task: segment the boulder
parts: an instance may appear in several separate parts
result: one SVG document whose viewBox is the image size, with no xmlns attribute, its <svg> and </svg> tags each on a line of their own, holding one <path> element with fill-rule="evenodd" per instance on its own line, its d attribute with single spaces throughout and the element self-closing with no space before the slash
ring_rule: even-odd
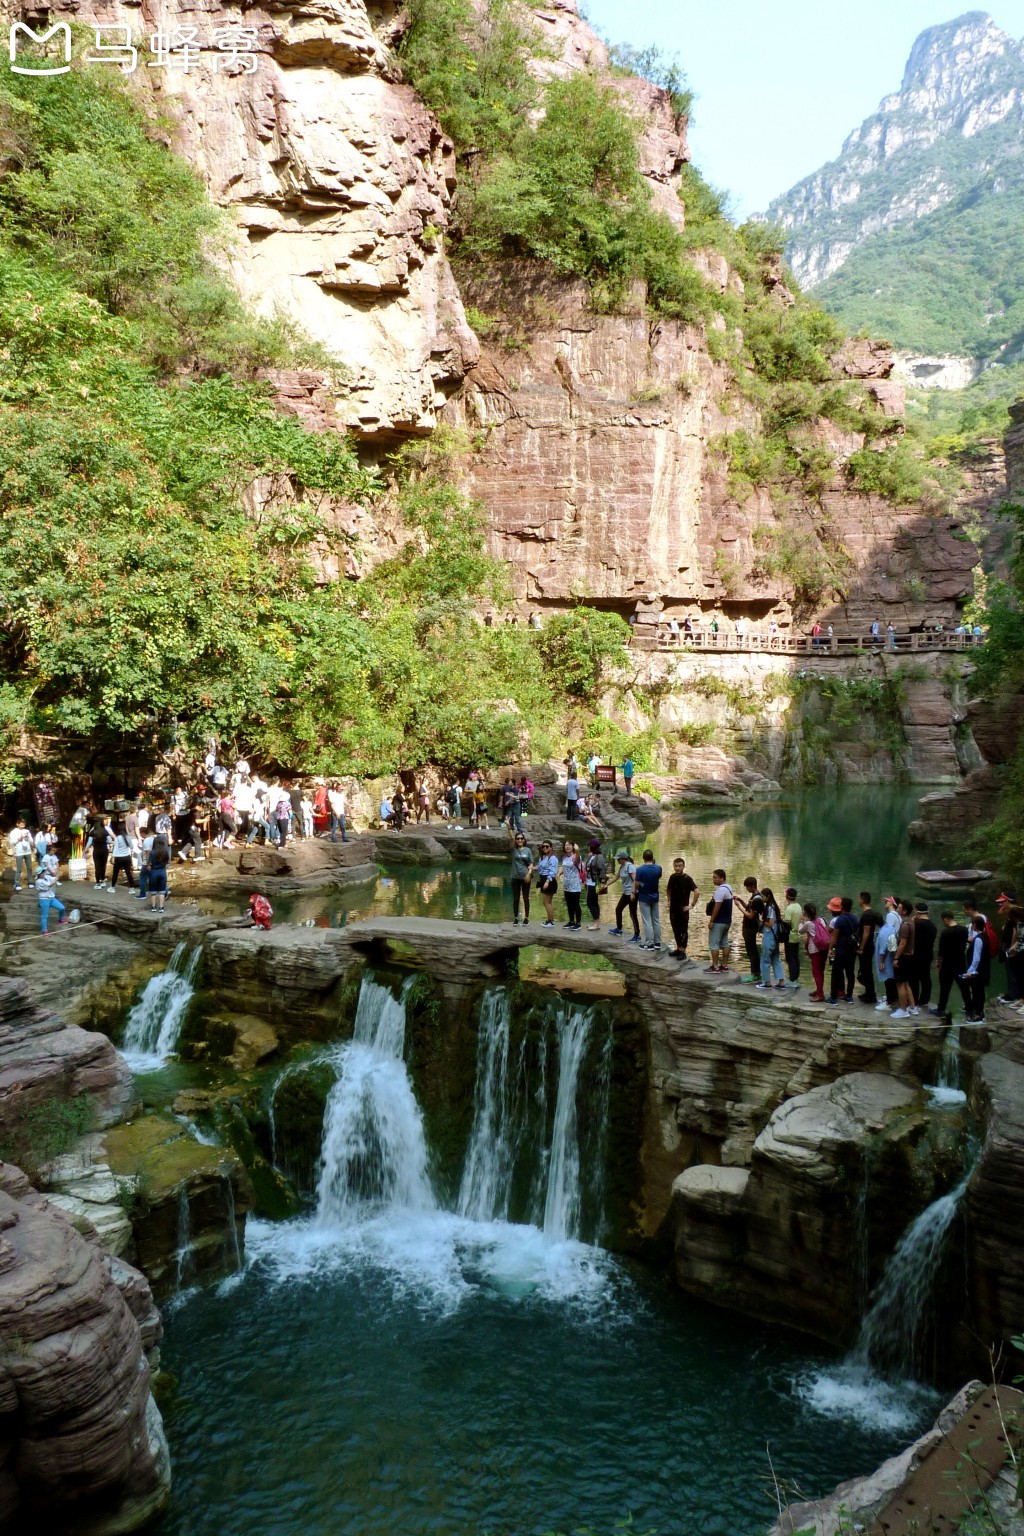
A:
<svg viewBox="0 0 1024 1536">
<path fill-rule="evenodd" d="M 132 1532 L 145 1526 L 165 1505 L 170 1489 L 170 1463 L 159 1412 L 152 1397 L 146 1351 L 159 1339 L 159 1326 L 145 1280 L 128 1266 L 109 1259 L 42 1196 L 33 1192 L 21 1172 L 9 1164 L 0 1168 L 0 1410 L 4 1414 L 0 1459 L 0 1522 L 6 1527 L 15 1520 L 60 1536 Z"/>
<path fill-rule="evenodd" d="M 672 1185 L 676 1275 L 685 1290 L 768 1320 L 781 1322 L 839 1345 L 852 1341 L 870 1287 L 909 1220 L 956 1179 L 958 1146 L 955 1137 L 944 1141 L 916 1086 L 882 1073 L 853 1073 L 794 1097 L 779 1106 L 754 1142 L 749 1167 L 692 1167 Z"/>
</svg>

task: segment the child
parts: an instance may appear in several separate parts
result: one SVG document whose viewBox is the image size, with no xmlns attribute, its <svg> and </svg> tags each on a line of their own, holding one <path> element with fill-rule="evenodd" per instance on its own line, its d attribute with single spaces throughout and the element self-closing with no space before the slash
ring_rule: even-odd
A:
<svg viewBox="0 0 1024 1536">
<path fill-rule="evenodd" d="M 252 920 L 252 927 L 268 932 L 271 928 L 273 913 L 271 905 L 266 897 L 254 892 L 249 899 L 249 909 Z"/>
</svg>

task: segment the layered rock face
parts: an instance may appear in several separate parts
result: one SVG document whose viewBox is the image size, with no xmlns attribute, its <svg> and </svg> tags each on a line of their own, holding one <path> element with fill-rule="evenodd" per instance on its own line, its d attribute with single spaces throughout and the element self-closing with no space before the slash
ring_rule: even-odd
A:
<svg viewBox="0 0 1024 1536">
<path fill-rule="evenodd" d="M 989 16 L 977 11 L 922 32 L 910 54 L 900 91 L 882 99 L 878 110 L 847 137 L 840 156 L 771 204 L 767 215 L 791 232 L 789 255 L 800 282 L 812 287 L 840 268 L 852 250 L 868 236 L 922 216 L 951 201 L 1006 152 L 1004 139 L 985 132 L 1005 124 L 1018 130 L 1024 106 L 1024 47 L 997 27 Z M 978 141 L 967 154 L 945 153 L 944 143 Z"/>
<path fill-rule="evenodd" d="M 23 1112 L 35 1109 L 56 1098 L 69 1101 L 89 1094 L 99 1125 L 115 1124 L 137 1101 L 132 1074 L 107 1037 L 66 1023 L 60 1016 L 33 1007 L 24 988 L 16 981 L 0 977 L 0 1126 L 12 1124 Z"/>
<path fill-rule="evenodd" d="M 1006 1349 L 1008 1340 L 1019 1332 L 1024 1310 L 1024 1076 L 1024 1051 L 1019 1044 L 1004 1054 L 989 1054 L 978 1065 L 974 1089 L 975 1106 L 987 1127 L 981 1158 L 967 1192 L 967 1239 L 968 1281 L 977 1336 L 983 1345 Z"/>
<path fill-rule="evenodd" d="M 725 463 L 708 445 L 720 434 L 759 428 L 755 413 L 732 398 L 728 369 L 712 360 L 702 330 L 644 314 L 596 315 L 588 306 L 585 285 L 559 282 L 535 264 L 514 261 L 464 283 L 464 294 L 513 344 L 487 340 L 480 363 L 444 415 L 466 429 L 476 447 L 463 464 L 466 485 L 488 508 L 490 549 L 508 562 L 518 605 L 564 607 L 580 594 L 627 614 L 650 595 L 671 612 L 792 620 L 786 580 L 757 574 L 767 531 L 796 522 L 810 543 L 823 528 L 848 554 L 850 574 L 847 596 L 826 612 L 841 628 L 867 633 L 874 617 L 901 627 L 939 619 L 955 625 L 957 606 L 972 590 L 976 551 L 954 535 L 958 521 L 901 507 L 845 486 L 842 476 L 813 504 L 795 482 L 782 515 L 765 489 L 739 500 L 731 493 Z M 887 389 L 893 356 L 875 348 L 837 362 L 837 373 L 879 391 L 884 410 L 899 409 L 901 394 Z M 863 441 L 821 426 L 839 465 Z"/>
<path fill-rule="evenodd" d="M 786 1324 L 838 1344 L 851 1343 L 881 1263 L 911 1219 L 956 1177 L 955 1141 L 946 1147 L 946 1167 L 929 1142 L 933 1130 L 918 1088 L 886 1074 L 858 1073 L 842 1077 L 781 1104 L 756 1139 L 748 1168 L 692 1166 L 679 1175 L 672 1188 L 676 1275 L 684 1289 L 755 1316 Z"/>
<path fill-rule="evenodd" d="M 238 231 L 228 250 L 229 269 L 241 292 L 264 315 L 288 315 L 344 365 L 348 378 L 337 389 L 314 374 L 276 377 L 286 402 L 300 414 L 377 439 L 432 430 L 438 407 L 475 359 L 477 347 L 441 245 L 454 178 L 452 149 L 435 120 L 401 78 L 384 40 L 374 31 L 363 0 L 272 0 L 264 6 L 159 0 L 144 11 L 118 0 L 87 0 L 54 8 L 53 16 L 131 29 L 140 48 L 139 83 L 173 111 L 178 142 Z M 193 29 L 188 69 L 179 53 L 164 56 L 164 67 L 150 68 L 145 44 L 158 33 L 173 39 L 180 28 Z M 398 8 L 386 0 L 373 10 L 384 31 Z"/>
<path fill-rule="evenodd" d="M 111 1536 L 140 1529 L 164 1506 L 170 1486 L 169 1460 L 159 1412 L 150 1393 L 147 1354 L 160 1339 L 160 1324 L 145 1280 L 129 1266 L 110 1258 L 31 1188 L 20 1170 L 5 1164 L 0 1170 L 0 1522 L 5 1528 L 17 1521 L 52 1532 Z"/>
</svg>

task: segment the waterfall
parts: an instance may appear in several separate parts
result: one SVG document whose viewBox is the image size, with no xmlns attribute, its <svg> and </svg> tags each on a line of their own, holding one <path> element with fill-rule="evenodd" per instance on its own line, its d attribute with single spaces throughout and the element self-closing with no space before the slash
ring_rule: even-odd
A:
<svg viewBox="0 0 1024 1536">
<path fill-rule="evenodd" d="M 549 1013 L 538 1040 L 532 1092 L 526 1078 L 525 1036 L 517 1051 L 513 1046 L 509 995 L 503 987 L 494 987 L 484 994 L 479 1017 L 473 1123 L 458 1198 L 458 1214 L 476 1221 L 508 1221 L 517 1165 L 529 1161 L 528 1218 L 555 1242 L 580 1236 L 583 1194 L 588 1186 L 598 1209 L 596 1225 L 600 1226 L 609 1093 L 612 1036 L 610 1026 L 597 1061 L 593 1060 L 597 1011 L 591 1006 L 559 1002 Z M 581 1076 L 585 1062 L 592 1068 L 587 1097 L 587 1144 L 584 1148 L 577 1109 Z M 549 1052 L 557 1056 L 557 1076 L 549 1089 Z M 551 1087 L 556 1097 L 552 1108 L 548 1097 Z"/>
<path fill-rule="evenodd" d="M 186 1290 L 194 1271 L 194 1258 L 191 1241 L 190 1216 L 187 1185 L 183 1182 L 179 1188 L 175 1260 L 176 1271 L 175 1282 L 175 1293 L 179 1294 Z"/>
<path fill-rule="evenodd" d="M 174 1051 L 185 1013 L 194 993 L 194 982 L 203 951 L 198 946 L 190 951 L 183 941 L 175 949 L 166 970 L 152 977 L 127 1016 L 120 1050 L 133 1071 L 144 1072 L 158 1069 Z"/>
<path fill-rule="evenodd" d="M 558 1020 L 559 1062 L 558 1085 L 552 1134 L 543 1224 L 544 1235 L 557 1239 L 578 1236 L 581 1198 L 580 1181 L 581 1164 L 577 1107 L 577 1095 L 581 1066 L 589 1044 L 594 1018 L 594 1008 L 577 1006 L 569 1009 Z"/>
<path fill-rule="evenodd" d="M 432 1210 L 435 1204 L 427 1171 L 427 1152 L 421 1114 L 402 1057 L 404 1047 L 406 998 L 412 979 L 407 982 L 398 998 L 385 986 L 364 975 L 358 1000 L 354 1038 L 338 1051 L 339 1075 L 326 1104 L 317 1200 L 317 1221 L 327 1226 L 347 1226 L 368 1209 L 396 1207 L 417 1210 Z"/>
<path fill-rule="evenodd" d="M 938 1086 L 947 1089 L 960 1090 L 962 1086 L 961 1078 L 960 1037 L 960 1025 L 950 1025 L 944 1038 L 939 1065 Z"/>
<path fill-rule="evenodd" d="M 850 1364 L 874 1368 L 884 1375 L 898 1379 L 914 1379 L 924 1370 L 923 1349 L 926 1341 L 932 1300 L 949 1232 L 974 1168 L 970 1169 L 952 1191 L 932 1202 L 908 1227 L 887 1262 L 862 1324 Z"/>
<path fill-rule="evenodd" d="M 224 1181 L 230 1248 L 230 1252 L 234 1259 L 234 1273 L 240 1273 L 244 1266 L 242 1248 L 239 1240 L 236 1209 L 232 1184 L 230 1174 L 226 1174 Z"/>
<path fill-rule="evenodd" d="M 510 1006 L 505 988 L 489 989 L 482 1000 L 478 1036 L 473 1125 L 458 1200 L 459 1214 L 473 1220 L 507 1219 L 511 1192 L 511 1182 L 517 1137 L 510 1114 L 509 1095 Z"/>
</svg>

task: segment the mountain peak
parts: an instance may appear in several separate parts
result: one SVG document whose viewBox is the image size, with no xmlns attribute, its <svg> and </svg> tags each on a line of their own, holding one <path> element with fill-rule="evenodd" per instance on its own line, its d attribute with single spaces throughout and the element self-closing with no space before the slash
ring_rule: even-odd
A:
<svg viewBox="0 0 1024 1536">
<path fill-rule="evenodd" d="M 900 96 L 922 91 L 942 94 L 966 72 L 972 76 L 995 60 L 1009 53 L 1020 54 L 1020 46 L 983 11 L 971 11 L 950 21 L 925 29 L 916 39 L 906 64 Z"/>
</svg>

